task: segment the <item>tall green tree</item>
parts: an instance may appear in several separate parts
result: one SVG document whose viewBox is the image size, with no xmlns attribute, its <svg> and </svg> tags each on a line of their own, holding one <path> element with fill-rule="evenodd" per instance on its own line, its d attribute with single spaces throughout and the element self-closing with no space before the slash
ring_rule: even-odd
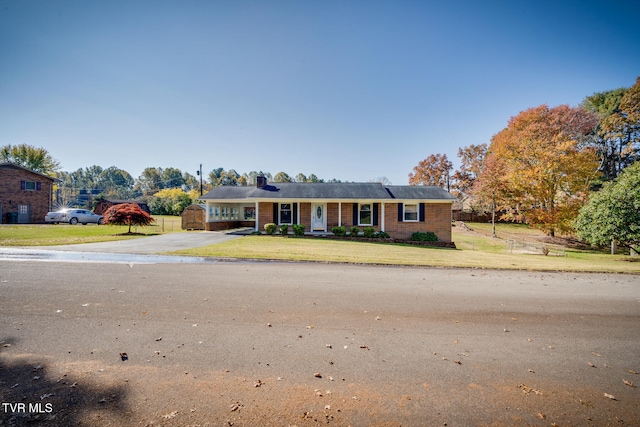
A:
<svg viewBox="0 0 640 427">
<path fill-rule="evenodd" d="M 324 180 L 319 178 L 314 174 L 312 173 L 307 177 L 307 181 L 310 182 L 320 182 L 320 183 L 324 182 Z"/>
<path fill-rule="evenodd" d="M 182 187 L 184 184 L 184 179 L 181 169 L 170 167 L 164 169 L 160 168 L 162 177 L 161 188 L 171 188 Z"/>
<path fill-rule="evenodd" d="M 101 189 L 103 189 L 103 193 L 110 197 L 120 199 L 127 199 L 131 198 L 135 182 L 131 175 L 127 172 L 114 166 L 111 166 L 101 172 L 99 176 Z"/>
<path fill-rule="evenodd" d="M 287 173 L 280 171 L 282 172 L 275 173 L 277 174 L 273 177 L 273 181 L 276 182 L 282 183 L 289 182 L 293 182 L 293 180 Z"/>
<path fill-rule="evenodd" d="M 40 148 L 25 144 L 11 145 L 0 146 L 0 162 L 10 162 L 31 170 L 47 175 L 53 176 L 60 168 L 60 163 L 50 155 L 46 149 Z"/>
<path fill-rule="evenodd" d="M 242 176 L 233 169 L 228 169 L 230 170 L 222 172 L 218 181 L 219 185 L 231 186 L 235 186 L 239 185 L 239 180 Z"/>
<path fill-rule="evenodd" d="M 597 149 L 601 163 L 600 168 L 604 180 L 610 180 L 618 176 L 623 169 L 640 159 L 640 77 L 638 77 L 634 85 L 628 88 L 621 88 L 595 94 L 586 98 L 582 103 L 583 107 L 598 114 L 600 119 L 594 139 L 594 144 Z"/>
<path fill-rule="evenodd" d="M 146 167 L 143 171 L 137 180 L 135 186 L 136 190 L 142 194 L 146 196 L 150 196 L 163 188 L 162 168 L 150 167 Z"/>
<path fill-rule="evenodd" d="M 210 184 L 211 182 L 212 187 L 215 187 L 221 185 L 220 180 L 224 172 L 224 168 L 219 168 L 213 169 L 208 176 Z"/>
<path fill-rule="evenodd" d="M 640 247 L 640 161 L 623 170 L 616 180 L 605 183 L 601 190 L 593 195 L 588 203 L 580 211 L 575 226 L 579 237 L 595 246 L 605 246 L 614 241 L 620 246 L 629 248 L 638 254 Z"/>
</svg>

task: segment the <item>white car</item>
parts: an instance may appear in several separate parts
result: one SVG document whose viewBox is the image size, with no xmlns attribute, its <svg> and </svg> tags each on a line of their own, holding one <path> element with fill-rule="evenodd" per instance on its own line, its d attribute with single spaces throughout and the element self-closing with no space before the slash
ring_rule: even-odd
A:
<svg viewBox="0 0 640 427">
<path fill-rule="evenodd" d="M 94 213 L 88 210 L 82 209 L 63 209 L 55 212 L 48 212 L 45 217 L 45 222 L 57 224 L 62 222 L 74 225 L 78 223 L 85 225 L 88 223 L 102 224 L 103 216 Z"/>
</svg>

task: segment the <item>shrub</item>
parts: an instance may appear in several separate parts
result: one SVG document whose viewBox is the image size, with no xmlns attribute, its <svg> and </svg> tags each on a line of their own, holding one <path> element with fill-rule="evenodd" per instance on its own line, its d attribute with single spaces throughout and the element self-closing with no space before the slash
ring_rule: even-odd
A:
<svg viewBox="0 0 640 427">
<path fill-rule="evenodd" d="M 293 231 L 295 236 L 300 237 L 304 236 L 305 228 L 306 227 L 302 224 L 296 224 L 294 225 L 293 226 Z"/>
<path fill-rule="evenodd" d="M 289 224 L 288 226 L 288 224 L 282 224 L 280 227 L 280 234 L 285 235 L 289 234 L 288 233 Z"/>
<path fill-rule="evenodd" d="M 383 231 L 380 231 L 376 233 L 376 237 L 381 238 L 389 238 L 390 236 L 389 234 Z"/>
<path fill-rule="evenodd" d="M 438 240 L 437 236 L 432 232 L 414 232 L 412 235 L 410 240 L 413 241 L 433 242 L 437 242 Z"/>
<path fill-rule="evenodd" d="M 264 225 L 264 229 L 267 234 L 269 235 L 273 235 L 275 232 L 276 228 L 276 224 L 274 223 L 268 223 Z"/>
<path fill-rule="evenodd" d="M 359 227 L 356 226 L 352 226 L 350 230 L 350 236 L 353 237 L 357 237 L 360 231 Z"/>
<path fill-rule="evenodd" d="M 343 226 L 333 226 L 331 230 L 334 235 L 338 237 L 342 237 L 346 236 L 346 228 Z"/>
<path fill-rule="evenodd" d="M 363 229 L 363 233 L 364 237 L 369 238 L 373 238 L 376 236 L 376 232 L 375 228 L 371 227 L 366 227 Z"/>
</svg>

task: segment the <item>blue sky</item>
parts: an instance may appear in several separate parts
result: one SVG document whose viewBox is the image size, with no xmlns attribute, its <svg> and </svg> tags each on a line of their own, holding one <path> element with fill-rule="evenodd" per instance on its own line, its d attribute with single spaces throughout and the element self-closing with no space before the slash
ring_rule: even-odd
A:
<svg viewBox="0 0 640 427">
<path fill-rule="evenodd" d="M 321 178 L 364 182 L 383 175 L 396 185 L 406 184 L 413 167 L 431 153 L 444 153 L 457 165 L 457 148 L 486 142 L 522 110 L 543 104 L 575 106 L 595 92 L 631 86 L 640 74 L 640 2 L 634 1 L 356 1 L 124 1 L 0 0 L 0 145 L 23 143 L 46 148 L 66 172 L 94 165 L 119 167 L 137 178 L 145 167 L 175 167 L 194 174 L 202 162 L 205 174 L 217 167 L 236 170 L 314 174 Z"/>
</svg>

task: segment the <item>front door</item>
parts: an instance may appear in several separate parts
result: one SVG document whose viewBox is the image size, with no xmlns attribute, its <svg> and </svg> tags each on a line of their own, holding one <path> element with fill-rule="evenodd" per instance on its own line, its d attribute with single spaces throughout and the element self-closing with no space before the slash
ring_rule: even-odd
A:
<svg viewBox="0 0 640 427">
<path fill-rule="evenodd" d="M 326 231 L 325 208 L 324 204 L 312 204 L 312 212 L 311 231 Z"/>
<path fill-rule="evenodd" d="M 24 224 L 25 224 L 30 222 L 30 205 L 18 205 L 18 212 L 17 223 Z"/>
</svg>

